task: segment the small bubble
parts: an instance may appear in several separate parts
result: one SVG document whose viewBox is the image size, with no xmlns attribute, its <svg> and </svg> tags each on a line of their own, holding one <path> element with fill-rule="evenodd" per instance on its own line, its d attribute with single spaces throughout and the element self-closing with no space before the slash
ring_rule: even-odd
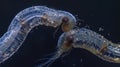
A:
<svg viewBox="0 0 120 67">
<path fill-rule="evenodd" d="M 84 27 L 90 29 L 90 27 L 91 26 L 87 25 Z"/>
<path fill-rule="evenodd" d="M 80 62 L 82 62 L 83 61 L 81 57 Z"/>
<path fill-rule="evenodd" d="M 76 66 L 76 64 L 72 64 L 72 66 Z"/>
<path fill-rule="evenodd" d="M 101 27 L 100 26 L 99 31 L 103 31 L 105 30 Z"/>
<path fill-rule="evenodd" d="M 109 36 L 110 36 L 110 33 L 106 34 Z"/>
</svg>

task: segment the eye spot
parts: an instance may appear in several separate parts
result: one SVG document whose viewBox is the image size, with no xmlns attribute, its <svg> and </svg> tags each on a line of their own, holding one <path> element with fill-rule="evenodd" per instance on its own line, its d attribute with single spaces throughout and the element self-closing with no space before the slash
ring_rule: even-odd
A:
<svg viewBox="0 0 120 67">
<path fill-rule="evenodd" d="M 73 36 L 71 35 L 72 36 L 69 36 L 65 39 L 70 43 L 74 42 L 73 41 Z"/>
<path fill-rule="evenodd" d="M 62 20 L 62 22 L 68 22 L 70 20 L 66 17 L 63 17 Z"/>
<path fill-rule="evenodd" d="M 73 36 L 71 35 L 66 37 L 66 42 L 67 40 L 66 45 L 67 47 L 71 47 L 73 42 Z"/>
</svg>

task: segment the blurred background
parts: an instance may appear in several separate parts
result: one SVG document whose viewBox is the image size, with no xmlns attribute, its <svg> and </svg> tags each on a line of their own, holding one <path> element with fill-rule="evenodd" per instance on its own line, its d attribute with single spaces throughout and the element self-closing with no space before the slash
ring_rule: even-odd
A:
<svg viewBox="0 0 120 67">
<path fill-rule="evenodd" d="M 119 32 L 120 26 L 120 4 L 119 0 L 0 0 L 0 36 L 1 36 L 6 32 L 9 25 L 16 14 L 22 10 L 29 7 L 38 5 L 45 6 L 56 9 L 67 11 L 73 14 L 77 19 L 80 23 L 79 27 L 85 27 L 90 29 L 99 33 L 109 40 L 116 43 L 120 43 L 120 30 Z M 41 62 L 36 61 L 45 57 L 49 57 L 48 54 L 50 54 L 56 51 L 55 48 L 56 47 L 58 38 L 63 32 L 60 29 L 55 35 L 55 37 L 53 37 L 56 29 L 49 27 L 41 26 L 34 28 L 28 35 L 28 36 L 23 44 L 19 50 L 9 59 L 0 65 L 0 67 L 33 67 Z M 83 49 L 73 49 L 70 53 L 62 58 L 57 59 L 50 67 L 91 67 L 91 66 L 96 67 L 120 67 L 120 64 L 111 63 L 106 61 L 104 61 L 87 51 Z"/>
</svg>

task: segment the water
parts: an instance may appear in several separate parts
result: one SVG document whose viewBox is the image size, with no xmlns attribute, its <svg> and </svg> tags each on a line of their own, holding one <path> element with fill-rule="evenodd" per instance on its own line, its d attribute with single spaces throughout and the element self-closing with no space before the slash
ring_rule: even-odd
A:
<svg viewBox="0 0 120 67">
<path fill-rule="evenodd" d="M 0 3 L 0 26 L 0 36 L 2 36 L 6 31 L 8 27 L 8 26 L 15 15 L 20 11 L 28 7 L 36 5 L 42 5 L 57 9 L 64 10 L 70 12 L 75 15 L 78 15 L 75 17 L 82 19 L 82 20 L 79 26 L 83 27 L 88 26 L 89 26 L 89 28 L 101 34 L 107 38 L 107 39 L 112 40 L 112 41 L 117 43 L 120 42 L 120 35 L 119 37 L 120 31 L 119 32 L 120 26 L 119 25 L 120 19 L 120 13 L 119 9 L 120 9 L 119 4 L 120 2 L 113 0 L 76 0 L 78 1 L 72 0 L 31 0 L 19 0 L 21 1 L 14 0 L 10 1 L 6 0 L 1 0 Z M 15 55 L 14 55 L 4 63 L 0 65 L 0 67 L 32 67 L 36 64 L 38 64 L 39 63 L 35 61 L 37 60 L 44 57 L 46 55 L 50 53 L 54 52 L 57 42 L 57 40 L 59 36 L 62 32 L 60 30 L 56 33 L 56 37 L 54 38 L 53 39 L 53 34 L 55 30 L 55 29 L 48 27 L 40 26 L 31 31 L 31 32 L 28 36 L 23 45 Z M 120 64 L 111 63 L 104 61 L 100 59 L 94 55 L 85 50 L 81 49 L 73 49 L 70 54 L 64 57 L 57 60 L 50 66 L 53 67 L 92 67 L 90 66 L 97 67 L 119 67 L 120 65 Z M 100 26 L 103 30 L 104 29 L 103 31 L 99 31 Z M 85 22 L 82 22 L 83 21 Z M 111 35 L 108 35 L 109 34 Z"/>
</svg>

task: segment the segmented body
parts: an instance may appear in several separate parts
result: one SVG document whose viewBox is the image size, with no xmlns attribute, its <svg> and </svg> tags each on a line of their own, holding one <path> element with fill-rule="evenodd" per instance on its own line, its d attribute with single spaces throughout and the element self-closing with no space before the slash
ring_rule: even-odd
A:
<svg viewBox="0 0 120 67">
<path fill-rule="evenodd" d="M 117 44 L 113 43 L 105 38 L 101 35 L 89 29 L 83 28 L 75 28 L 77 29 L 73 29 L 68 32 L 64 32 L 59 38 L 57 48 L 58 48 L 56 52 L 53 56 L 54 57 L 48 58 L 50 59 L 45 62 L 39 65 L 41 67 L 45 67 L 43 66 L 49 67 L 49 65 L 53 63 L 56 59 L 60 58 L 62 54 L 63 55 L 65 53 L 70 51 L 71 49 L 76 48 L 80 48 L 85 49 L 89 51 L 100 58 L 107 61 L 115 63 L 120 63 L 120 44 Z"/>
<path fill-rule="evenodd" d="M 9 58 L 17 51 L 24 41 L 26 37 L 30 31 L 32 29 L 37 26 L 42 25 L 54 27 L 58 27 L 58 26 L 62 25 L 62 30 L 66 32 L 59 37 L 57 48 L 58 48 L 56 52 L 52 58 L 51 58 L 46 62 L 40 65 L 41 66 L 48 66 L 61 56 L 64 52 L 67 52 L 71 50 L 69 49 L 76 48 L 82 48 L 87 50 L 96 55 L 104 60 L 111 62 L 120 63 L 120 45 L 118 44 L 113 43 L 105 38 L 101 35 L 91 30 L 83 28 L 77 29 L 72 29 L 76 24 L 76 20 L 74 16 L 71 14 L 67 12 L 58 10 L 51 9 L 43 6 L 35 6 L 28 8 L 24 10 L 17 14 L 13 20 L 12 21 L 7 31 L 0 39 L 0 64 Z"/>
<path fill-rule="evenodd" d="M 66 17 L 69 19 L 68 25 L 69 24 L 73 24 L 71 25 L 75 24 L 76 20 L 74 16 L 71 14 L 65 11 L 62 11 L 53 9 L 43 6 L 35 6 L 22 10 L 24 11 L 19 12 L 12 21 L 7 31 L 0 39 L 0 63 L 4 62 L 6 60 L 10 57 L 17 51 L 24 41 L 26 37 L 30 31 L 32 29 L 37 26 L 42 25 L 54 27 L 57 27 L 61 25 L 61 24 L 65 24 L 62 21 L 63 18 Z"/>
<path fill-rule="evenodd" d="M 65 40 L 66 38 L 71 37 L 72 41 L 73 40 L 71 44 L 73 48 L 81 48 L 85 49 L 89 51 L 95 55 L 99 57 L 104 60 L 111 62 L 118 63 L 120 63 L 120 45 L 118 44 L 113 43 L 105 38 L 101 35 L 91 30 L 85 28 L 82 28 L 78 29 L 74 29 L 68 32 L 62 34 L 60 38 L 60 43 L 63 43 L 68 40 Z"/>
</svg>

